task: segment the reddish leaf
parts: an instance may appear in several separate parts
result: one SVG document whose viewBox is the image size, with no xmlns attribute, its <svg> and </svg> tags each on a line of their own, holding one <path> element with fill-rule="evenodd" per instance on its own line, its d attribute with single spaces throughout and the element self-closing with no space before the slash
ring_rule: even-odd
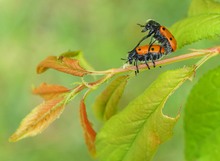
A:
<svg viewBox="0 0 220 161">
<path fill-rule="evenodd" d="M 95 146 L 94 142 L 95 142 L 96 133 L 92 127 L 92 126 L 88 119 L 86 111 L 86 107 L 83 98 L 80 103 L 80 113 L 81 123 L 84 131 L 84 135 L 87 146 L 90 152 L 94 157 L 96 153 Z"/>
<path fill-rule="evenodd" d="M 79 61 L 75 59 L 73 59 L 66 57 L 60 57 L 58 58 L 54 56 L 50 56 L 43 60 L 37 67 L 37 73 L 40 74 L 44 72 L 48 69 L 51 68 L 62 72 L 76 76 L 80 76 L 81 77 L 87 74 L 91 73 L 83 68 L 79 65 Z"/>
<path fill-rule="evenodd" d="M 68 90 L 66 87 L 58 85 L 49 85 L 45 83 L 42 83 L 40 86 L 33 89 L 33 93 L 39 95 L 45 99 L 45 100 L 49 100 L 59 96 L 60 95 L 64 93 L 69 92 L 69 88 Z"/>
<path fill-rule="evenodd" d="M 45 102 L 41 104 L 34 109 L 24 118 L 16 132 L 10 137 L 9 141 L 14 142 L 18 141 L 19 140 L 30 136 L 34 136 L 40 133 L 44 130 L 56 119 L 60 116 L 64 109 L 64 97 L 62 98 L 56 98 Z"/>
</svg>

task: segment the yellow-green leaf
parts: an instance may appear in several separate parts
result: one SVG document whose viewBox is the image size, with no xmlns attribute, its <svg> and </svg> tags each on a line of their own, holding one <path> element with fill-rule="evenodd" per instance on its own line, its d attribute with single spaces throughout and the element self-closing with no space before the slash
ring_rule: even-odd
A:
<svg viewBox="0 0 220 161">
<path fill-rule="evenodd" d="M 163 114 L 162 110 L 166 101 L 171 94 L 184 82 L 191 77 L 194 73 L 195 68 L 191 67 L 186 67 L 180 69 L 166 72 L 160 75 L 156 81 L 151 84 L 149 88 L 144 91 L 144 93 L 139 96 L 134 100 L 121 112 L 115 115 L 109 119 L 99 133 L 97 134 L 96 139 L 97 156 L 100 161 L 150 161 L 158 148 L 158 146 L 167 140 L 171 137 L 173 132 L 173 128 L 175 124 L 179 117 L 172 118 Z"/>
<path fill-rule="evenodd" d="M 188 13 L 188 16 L 194 16 L 202 14 L 205 14 L 216 13 L 220 14 L 220 3 L 212 0 L 192 0 Z"/>
<path fill-rule="evenodd" d="M 107 120 L 117 112 L 117 105 L 123 93 L 125 87 L 127 83 L 127 81 L 129 77 L 127 76 L 119 76 L 109 84 L 105 90 L 97 97 L 93 106 L 93 108 L 97 117 L 103 120 Z"/>
<path fill-rule="evenodd" d="M 218 13 L 213 13 L 211 14 L 203 14 L 190 17 L 184 19 L 174 24 L 170 29 L 173 34 L 175 37 L 178 43 L 178 48 L 180 48 L 188 44 L 190 44 L 197 41 L 207 39 L 218 37 L 220 34 L 220 14 Z"/>
<path fill-rule="evenodd" d="M 185 153 L 186 161 L 220 161 L 220 152 L 219 154 L 220 146 L 220 130 L 219 126 L 220 120 L 220 67 L 210 71 L 201 78 L 198 82 L 193 88 L 188 98 L 185 109 L 184 123 L 185 137 Z"/>
</svg>

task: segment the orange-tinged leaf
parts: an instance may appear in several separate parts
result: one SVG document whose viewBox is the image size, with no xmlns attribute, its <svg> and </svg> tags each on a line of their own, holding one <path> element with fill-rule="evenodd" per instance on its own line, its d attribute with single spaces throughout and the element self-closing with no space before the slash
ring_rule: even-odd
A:
<svg viewBox="0 0 220 161">
<path fill-rule="evenodd" d="M 47 101 L 46 101 L 38 106 L 34 109 L 24 118 L 16 132 L 10 137 L 9 141 L 11 142 L 15 142 L 19 140 L 30 136 L 34 136 L 40 133 L 44 130 L 56 119 L 60 116 L 64 109 L 64 97 L 58 97 L 60 98 L 55 98 L 51 100 Z"/>
<path fill-rule="evenodd" d="M 51 68 L 62 72 L 76 76 L 82 77 L 83 76 L 90 73 L 92 72 L 86 70 L 80 66 L 79 61 L 80 60 L 73 59 L 66 57 L 60 57 L 58 58 L 54 56 L 50 56 L 43 60 L 37 67 L 37 73 L 40 74 L 44 72 L 48 69 Z"/>
<path fill-rule="evenodd" d="M 59 58 L 66 57 L 74 59 L 80 60 L 80 65 L 84 68 L 88 70 L 94 70 L 89 63 L 88 63 L 84 57 L 83 53 L 80 51 L 69 51 L 62 53 L 59 57 Z"/>
<path fill-rule="evenodd" d="M 39 63 L 37 67 L 37 73 L 40 74 L 44 72 L 49 68 L 51 68 L 51 66 L 57 62 L 57 57 L 53 56 L 50 56 L 48 57 L 44 60 Z"/>
<path fill-rule="evenodd" d="M 83 127 L 85 140 L 90 153 L 94 156 L 95 156 L 96 152 L 95 146 L 94 144 L 96 136 L 96 133 L 88 119 L 86 111 L 86 107 L 83 98 L 80 103 L 80 116 L 82 127 Z"/>
<path fill-rule="evenodd" d="M 69 89 L 63 86 L 57 85 L 50 85 L 46 83 L 42 83 L 39 87 L 34 88 L 32 92 L 33 92 L 33 94 L 39 95 L 45 99 L 45 100 L 49 100 L 59 96 L 64 93 L 69 92 Z"/>
</svg>

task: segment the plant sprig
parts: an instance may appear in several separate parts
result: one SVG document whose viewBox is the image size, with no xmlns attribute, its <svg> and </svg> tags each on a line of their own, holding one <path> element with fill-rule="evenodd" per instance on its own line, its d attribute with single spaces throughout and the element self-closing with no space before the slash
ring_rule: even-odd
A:
<svg viewBox="0 0 220 161">
<path fill-rule="evenodd" d="M 103 77 L 93 82 L 87 82 L 82 79 L 82 82 L 78 84 L 78 85 L 71 89 L 58 85 L 51 85 L 44 83 L 38 87 L 33 89 L 33 93 L 39 95 L 43 97 L 45 101 L 40 107 L 37 106 L 30 114 L 25 117 L 17 131 L 11 136 L 10 141 L 14 142 L 26 137 L 36 135 L 40 133 L 50 125 L 55 119 L 59 117 L 62 111 L 57 115 L 53 115 L 53 111 L 59 110 L 59 108 L 62 108 L 73 99 L 74 99 L 77 94 L 85 89 L 94 90 L 111 78 L 119 74 L 128 74 L 132 75 L 132 73 L 136 70 L 136 66 L 129 66 L 125 68 L 115 68 L 103 71 L 90 71 L 83 68 L 80 64 L 80 60 L 75 59 L 70 57 L 70 55 L 78 55 L 74 52 L 69 52 L 62 54 L 62 58 L 53 56 L 48 57 L 39 64 L 36 71 L 40 74 L 44 72 L 49 68 L 53 69 L 69 74 L 83 78 L 86 75 L 103 75 Z M 207 59 L 220 53 L 220 47 L 216 47 L 203 50 L 195 50 L 191 53 L 178 56 L 162 60 L 156 62 L 157 66 L 162 66 L 173 63 L 195 58 L 203 57 L 205 58 L 200 65 L 206 61 Z M 47 115 L 43 115 L 42 120 L 32 120 L 38 117 L 39 113 L 43 114 L 42 113 L 47 112 Z M 139 67 L 140 70 L 148 70 L 148 67 L 144 64 L 140 64 Z M 49 124 L 47 120 L 45 120 L 50 114 L 51 120 Z M 58 97 L 60 104 L 57 105 L 57 101 Z M 149 65 L 151 67 L 154 65 L 150 62 Z M 48 108 L 47 111 L 42 111 L 46 109 L 44 108 Z M 65 54 L 69 56 L 65 58 Z M 50 102 L 54 102 L 52 106 Z M 47 104 L 50 104 L 50 109 L 49 107 Z M 31 130 L 30 126 L 34 129 Z M 79 54 L 81 54 L 80 52 L 76 52 Z M 29 121 L 31 118 L 32 122 Z"/>
<path fill-rule="evenodd" d="M 145 91 L 145 92 L 129 103 L 129 105 L 120 112 L 117 112 L 118 103 L 126 86 L 128 80 L 135 77 L 134 71 L 136 71 L 136 67 L 131 65 L 100 71 L 96 71 L 89 65 L 80 51 L 69 51 L 64 53 L 59 56 L 50 56 L 41 62 L 36 69 L 38 74 L 43 73 L 49 69 L 53 69 L 74 76 L 82 78 L 80 82 L 76 84 L 70 89 L 60 85 L 44 83 L 33 89 L 33 93 L 42 97 L 44 101 L 36 107 L 25 117 L 16 131 L 10 138 L 9 141 L 14 142 L 27 137 L 34 136 L 42 132 L 55 120 L 60 117 L 66 105 L 72 101 L 81 91 L 86 90 L 80 102 L 80 117 L 86 143 L 91 154 L 98 157 L 102 161 L 123 160 L 130 161 L 134 160 L 139 161 L 145 160 L 150 161 L 160 144 L 164 142 L 171 137 L 173 128 L 179 116 L 172 118 L 163 114 L 162 110 L 166 101 L 173 92 L 187 80 L 191 79 L 196 70 L 210 58 L 220 54 L 220 46 L 201 50 L 192 50 L 192 52 L 157 61 L 156 66 L 162 66 L 190 59 L 201 58 L 194 66 L 187 66 L 179 69 L 163 72 Z M 188 13 L 188 17 L 175 23 L 170 29 L 177 41 L 179 49 L 184 46 L 203 39 L 214 38 L 220 34 L 220 3 L 210 0 L 193 0 Z M 92 126 L 87 115 L 85 101 L 90 92 L 95 90 L 103 84 L 114 77 L 116 77 L 96 99 L 93 108 L 97 117 L 104 121 L 104 126 L 97 132 Z M 100 75 L 102 76 L 89 83 L 83 79 L 87 75 Z M 140 64 L 138 67 L 140 71 L 149 70 L 145 64 Z M 149 66 L 153 71 L 153 64 L 149 62 Z"/>
</svg>

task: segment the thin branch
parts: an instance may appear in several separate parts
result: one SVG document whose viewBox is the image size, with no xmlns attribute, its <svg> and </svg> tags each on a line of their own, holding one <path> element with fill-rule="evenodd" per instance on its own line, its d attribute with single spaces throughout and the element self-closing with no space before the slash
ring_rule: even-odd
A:
<svg viewBox="0 0 220 161">
<path fill-rule="evenodd" d="M 208 55 L 215 56 L 216 54 L 220 54 L 220 46 L 216 47 L 203 50 L 193 50 L 194 52 L 187 54 L 185 54 L 178 56 L 166 59 L 158 61 L 156 63 L 157 66 L 162 66 L 167 65 L 169 64 L 178 62 L 190 59 L 197 58 Z M 92 75 L 101 75 L 110 74 L 114 75 L 120 73 L 122 73 L 130 71 L 135 71 L 136 69 L 136 67 L 134 66 L 129 66 L 125 68 L 113 68 L 108 70 L 102 71 L 91 71 Z M 147 70 L 148 68 L 145 64 L 141 64 L 138 66 L 139 70 Z M 148 64 L 150 65 L 148 66 L 153 67 L 153 64 L 151 63 Z"/>
</svg>

